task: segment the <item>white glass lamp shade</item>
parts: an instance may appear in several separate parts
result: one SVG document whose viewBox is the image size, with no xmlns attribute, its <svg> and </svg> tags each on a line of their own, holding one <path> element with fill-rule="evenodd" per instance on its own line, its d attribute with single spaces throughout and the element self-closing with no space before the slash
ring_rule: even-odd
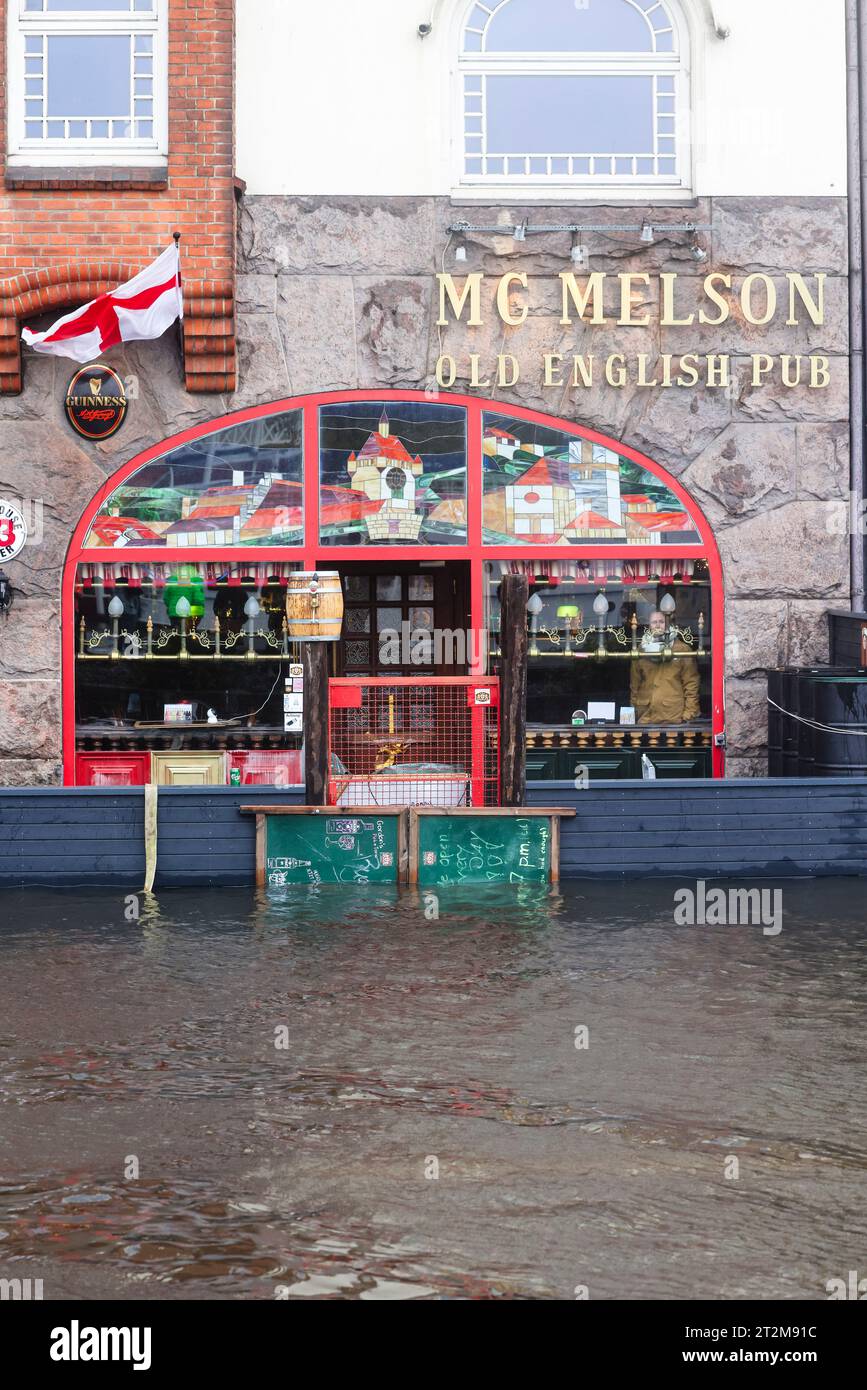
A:
<svg viewBox="0 0 867 1390">
<path fill-rule="evenodd" d="M 260 605 L 255 596 L 251 595 L 246 601 L 244 610 L 246 617 L 251 619 L 257 617 L 260 611 Z"/>
<path fill-rule="evenodd" d="M 175 607 L 176 616 L 181 619 L 185 619 L 189 618 L 191 611 L 191 605 L 187 598 L 182 596 L 177 601 Z"/>
<path fill-rule="evenodd" d="M 676 601 L 672 595 L 666 593 L 661 600 L 659 606 L 660 611 L 667 616 L 672 615 L 676 609 Z"/>
<path fill-rule="evenodd" d="M 531 615 L 536 616 L 543 610 L 543 600 L 537 593 L 528 598 L 527 609 Z"/>
<path fill-rule="evenodd" d="M 113 618 L 118 618 L 122 616 L 124 612 L 124 605 L 122 600 L 116 594 L 110 601 L 108 607 L 108 613 Z"/>
<path fill-rule="evenodd" d="M 599 617 L 601 617 L 609 612 L 609 601 L 606 595 L 600 592 L 596 596 L 593 603 L 593 611 Z"/>
</svg>

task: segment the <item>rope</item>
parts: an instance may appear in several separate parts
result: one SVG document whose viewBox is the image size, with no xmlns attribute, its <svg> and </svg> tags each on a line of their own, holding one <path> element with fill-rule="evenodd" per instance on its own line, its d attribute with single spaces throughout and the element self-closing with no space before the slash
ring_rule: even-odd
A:
<svg viewBox="0 0 867 1390">
<path fill-rule="evenodd" d="M 784 715 L 810 727 L 839 734 L 860 737 L 867 737 L 867 730 L 850 729 L 826 724 L 805 718 L 788 711 L 779 705 L 768 696 L 767 702 Z"/>
</svg>

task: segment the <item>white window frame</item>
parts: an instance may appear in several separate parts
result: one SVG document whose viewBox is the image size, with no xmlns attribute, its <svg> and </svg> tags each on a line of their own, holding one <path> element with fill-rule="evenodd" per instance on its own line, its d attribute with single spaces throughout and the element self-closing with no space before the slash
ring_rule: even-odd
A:
<svg viewBox="0 0 867 1390">
<path fill-rule="evenodd" d="M 595 199 L 687 201 L 693 198 L 693 161 L 692 138 L 694 96 L 692 70 L 694 42 L 683 6 L 676 0 L 663 0 L 675 30 L 677 49 L 676 53 L 606 53 L 571 56 L 559 53 L 507 54 L 463 53 L 464 34 L 477 0 L 463 0 L 456 10 L 452 52 L 458 55 L 453 67 L 452 122 L 452 197 L 459 201 L 505 200 L 558 202 Z M 617 75 L 640 74 L 673 76 L 675 93 L 675 154 L 678 171 L 673 175 L 561 175 L 469 174 L 465 172 L 464 117 L 464 77 L 476 75 Z M 509 0 L 482 0 L 493 12 Z"/>
<path fill-rule="evenodd" d="M 8 0 L 7 63 L 8 121 L 8 163 L 11 168 L 72 166 L 157 167 L 164 163 L 168 152 L 168 34 L 167 13 L 169 0 L 154 0 L 151 14 L 131 11 L 115 15 L 110 12 L 88 10 L 84 0 L 78 10 L 47 12 L 25 10 L 25 0 Z M 76 138 L 28 139 L 25 130 L 25 41 L 28 36 L 148 35 L 153 37 L 153 139 L 131 137 L 115 139 Z M 47 101 L 47 90 L 43 89 L 43 98 Z"/>
</svg>

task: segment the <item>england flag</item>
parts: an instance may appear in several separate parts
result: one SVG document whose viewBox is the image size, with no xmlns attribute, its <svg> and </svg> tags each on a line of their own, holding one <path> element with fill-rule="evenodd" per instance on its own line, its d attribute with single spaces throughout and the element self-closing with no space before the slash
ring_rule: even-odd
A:
<svg viewBox="0 0 867 1390">
<path fill-rule="evenodd" d="M 179 248 L 175 243 L 163 252 L 158 258 L 127 283 L 99 297 L 60 319 L 44 332 L 35 333 L 26 328 L 22 332 L 22 341 L 34 351 L 72 358 L 81 364 L 97 360 L 108 349 L 121 343 L 158 338 L 172 323 L 183 317 Z"/>
</svg>

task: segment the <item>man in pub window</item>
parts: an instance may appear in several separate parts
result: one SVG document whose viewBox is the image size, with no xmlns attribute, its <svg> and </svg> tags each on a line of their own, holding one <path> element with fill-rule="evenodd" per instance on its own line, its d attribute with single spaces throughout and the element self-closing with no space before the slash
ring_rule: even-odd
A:
<svg viewBox="0 0 867 1390">
<path fill-rule="evenodd" d="M 680 637 L 668 635 L 666 615 L 658 609 L 650 614 L 649 625 L 642 638 L 641 647 L 643 655 L 633 662 L 631 677 L 631 700 L 636 712 L 636 721 L 641 724 L 660 724 L 687 723 L 698 718 L 700 679 L 696 659 L 684 655 L 666 658 L 666 651 L 686 654 L 690 650 Z"/>
</svg>

